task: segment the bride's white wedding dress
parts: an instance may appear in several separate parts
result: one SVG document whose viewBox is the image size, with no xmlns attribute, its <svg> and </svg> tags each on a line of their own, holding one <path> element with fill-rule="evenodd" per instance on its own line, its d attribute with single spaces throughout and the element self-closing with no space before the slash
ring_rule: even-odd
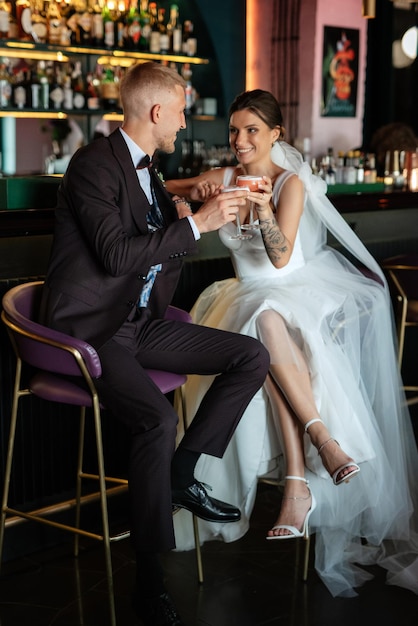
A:
<svg viewBox="0 0 418 626">
<path fill-rule="evenodd" d="M 404 402 L 396 359 L 396 343 L 389 296 L 380 268 L 325 196 L 326 186 L 290 146 L 281 142 L 273 148 L 272 160 L 288 170 L 276 180 L 273 193 L 276 200 L 288 176 L 295 172 L 305 184 L 306 200 L 293 253 L 288 265 L 281 269 L 274 268 L 265 251 L 260 232 L 256 230 L 251 240 L 239 241 L 229 239 L 236 226 L 228 224 L 219 231 L 220 238 L 230 251 L 237 278 L 215 282 L 203 292 L 192 309 L 193 320 L 197 323 L 257 337 L 256 317 L 265 309 L 276 310 L 285 321 L 289 332 L 304 353 L 309 367 L 317 407 L 331 434 L 361 467 L 361 472 L 349 483 L 336 487 L 323 467 L 316 450 L 305 434 L 306 475 L 318 504 L 310 519 L 311 532 L 316 532 L 315 565 L 317 572 L 333 595 L 355 596 L 354 589 L 372 577 L 360 564 L 379 564 L 388 570 L 387 582 L 406 587 L 418 594 L 418 495 L 417 491 L 418 457 L 410 418 Z M 228 542 L 240 538 L 248 529 L 259 477 L 267 474 L 283 478 L 283 457 L 274 425 L 274 414 L 263 388 L 256 395 L 248 407 L 222 459 L 202 455 L 196 468 L 195 477 L 212 487 L 212 496 L 240 507 L 242 514 L 241 522 L 217 525 L 199 520 L 201 540 L 223 539 Z M 190 376 L 186 388 L 188 416 L 192 416 L 211 381 L 206 377 Z M 189 514 L 181 510 L 174 518 L 177 549 L 193 549 L 193 536 Z M 344 255 L 326 245 L 327 228 L 344 248 Z M 348 258 L 370 271 L 368 277 L 354 266 Z M 227 185 L 233 170 L 229 168 L 224 181 Z M 280 348 L 277 355 L 270 351 L 272 359 L 280 358 Z"/>
</svg>

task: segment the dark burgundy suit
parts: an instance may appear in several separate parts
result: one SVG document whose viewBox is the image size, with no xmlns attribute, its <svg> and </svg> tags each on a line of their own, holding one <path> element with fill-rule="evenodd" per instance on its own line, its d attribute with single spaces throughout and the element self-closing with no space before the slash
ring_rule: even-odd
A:
<svg viewBox="0 0 418 626">
<path fill-rule="evenodd" d="M 102 363 L 103 375 L 96 385 L 107 408 L 128 426 L 132 437 L 129 480 L 132 505 L 132 534 L 136 550 L 162 551 L 174 547 L 172 523 L 170 481 L 170 463 L 174 451 L 177 417 L 171 405 L 143 371 L 146 367 L 182 373 L 219 374 L 203 400 L 182 444 L 190 450 L 222 456 L 238 422 L 251 398 L 264 381 L 268 366 L 268 352 L 255 340 L 244 336 L 162 319 L 172 298 L 180 275 L 183 256 L 197 253 L 197 245 L 188 219 L 179 219 L 169 195 L 154 175 L 154 189 L 167 227 L 149 234 L 146 220 L 149 204 L 142 190 L 126 144 L 118 129 L 107 138 L 101 138 L 82 148 L 74 155 L 58 192 L 55 237 L 44 289 L 41 320 L 52 327 L 87 341 L 97 349 Z M 137 314 L 136 304 L 150 265 L 162 263 L 163 269 L 157 276 L 148 307 Z"/>
</svg>

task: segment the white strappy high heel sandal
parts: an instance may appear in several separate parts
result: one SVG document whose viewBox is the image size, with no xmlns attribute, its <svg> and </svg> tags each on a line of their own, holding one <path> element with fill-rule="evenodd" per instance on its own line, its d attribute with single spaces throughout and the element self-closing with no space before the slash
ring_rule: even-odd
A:
<svg viewBox="0 0 418 626">
<path fill-rule="evenodd" d="M 332 478 L 334 485 L 338 486 L 344 483 L 348 483 L 350 479 L 360 472 L 360 466 L 351 460 L 350 461 L 337 468 L 332 474 Z M 326 445 L 333 441 L 339 446 L 340 446 L 337 440 L 331 437 L 320 445 L 318 449 L 318 454 L 319 456 Z M 316 418 L 311 420 L 306 423 L 304 428 L 306 433 L 307 433 L 310 426 L 314 423 L 319 422 L 324 423 L 320 418 Z M 352 471 L 349 472 L 341 477 L 340 479 L 338 478 L 343 470 L 352 467 Z"/>
<path fill-rule="evenodd" d="M 281 524 L 274 526 L 271 531 L 282 529 L 288 530 L 290 534 L 266 536 L 266 540 L 276 540 L 291 539 L 303 537 L 308 540 L 309 536 L 309 517 L 316 507 L 316 501 L 309 487 L 309 483 L 305 478 L 296 476 L 285 476 L 285 480 L 297 480 L 305 483 L 309 491 L 309 495 L 306 497 L 290 497 L 284 496 L 284 498 L 298 500 L 307 500 L 310 496 L 312 499 L 311 506 L 306 515 L 301 530 L 291 525 Z"/>
</svg>

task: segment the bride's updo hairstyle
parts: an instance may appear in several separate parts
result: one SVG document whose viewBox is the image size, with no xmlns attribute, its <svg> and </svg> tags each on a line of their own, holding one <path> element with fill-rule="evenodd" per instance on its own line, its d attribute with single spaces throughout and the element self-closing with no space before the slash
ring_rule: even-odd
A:
<svg viewBox="0 0 418 626">
<path fill-rule="evenodd" d="M 285 133 L 285 129 L 283 125 L 283 118 L 279 104 L 275 97 L 270 92 L 259 89 L 240 93 L 232 103 L 229 109 L 229 116 L 238 111 L 246 109 L 258 116 L 270 129 L 280 127 L 280 135 L 279 139 L 283 138 Z"/>
</svg>

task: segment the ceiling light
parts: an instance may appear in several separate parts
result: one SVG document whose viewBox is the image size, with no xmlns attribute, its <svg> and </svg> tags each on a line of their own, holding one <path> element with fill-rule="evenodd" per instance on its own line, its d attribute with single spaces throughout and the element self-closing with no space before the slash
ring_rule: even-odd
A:
<svg viewBox="0 0 418 626">
<path fill-rule="evenodd" d="M 404 54 L 402 47 L 401 40 L 397 40 L 393 41 L 392 48 L 392 63 L 393 67 L 399 69 L 407 67 L 411 65 L 415 61 Z"/>
<path fill-rule="evenodd" d="M 408 29 L 404 34 L 401 41 L 402 45 L 402 49 L 405 55 L 414 60 L 417 56 L 418 40 L 418 27 L 415 26 Z"/>
</svg>

